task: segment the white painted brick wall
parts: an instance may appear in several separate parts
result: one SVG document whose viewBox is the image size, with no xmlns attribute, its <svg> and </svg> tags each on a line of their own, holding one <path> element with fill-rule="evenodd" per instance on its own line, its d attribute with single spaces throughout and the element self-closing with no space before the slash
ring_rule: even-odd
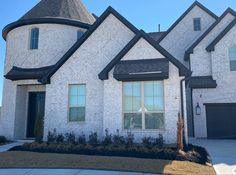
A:
<svg viewBox="0 0 236 175">
<path fill-rule="evenodd" d="M 216 20 L 196 5 L 188 14 L 188 15 L 184 17 L 180 23 L 162 40 L 160 44 L 174 56 L 187 66 L 188 66 L 187 62 L 183 61 L 185 52 L 196 39 L 211 26 L 211 25 Z M 201 18 L 201 27 L 202 27 L 201 31 L 194 31 L 193 28 L 193 18 Z"/>
<path fill-rule="evenodd" d="M 131 31 L 122 23 L 111 14 L 107 18 L 85 42 L 72 56 L 54 75 L 51 79 L 51 84 L 46 87 L 47 94 L 46 95 L 45 132 L 45 139 L 47 133 L 55 128 L 62 133 L 73 131 L 78 135 L 83 131 L 88 136 L 91 131 L 96 131 L 101 139 L 103 128 L 103 99 L 104 83 L 98 77 L 98 75 L 103 69 L 123 48 L 134 36 L 134 33 Z M 68 84 L 86 84 L 86 88 L 87 92 L 86 97 L 86 116 L 85 122 L 73 122 L 75 123 L 68 122 Z"/>
<path fill-rule="evenodd" d="M 235 17 L 229 13 L 230 14 L 227 14 L 215 28 L 194 48 L 194 53 L 190 55 L 191 70 L 193 71 L 193 76 L 201 76 L 212 75 L 211 57 L 211 53 L 207 52 L 205 49 L 218 35 L 219 33 L 225 29 L 225 28 Z"/>
<path fill-rule="evenodd" d="M 195 107 L 197 102 L 199 102 L 201 106 L 202 110 L 202 115 L 200 116 L 194 116 L 195 131 L 196 137 L 206 137 L 207 135 L 206 124 L 206 117 L 205 108 L 202 103 L 236 103 L 236 72 L 234 71 L 230 71 L 230 68 L 228 54 L 228 48 L 234 45 L 236 45 L 236 26 L 234 26 L 216 46 L 214 52 L 211 52 L 212 69 L 213 79 L 217 80 L 217 85 L 218 85 L 216 89 L 199 89 L 193 90 L 193 96 L 194 102 L 193 106 Z"/>
</svg>

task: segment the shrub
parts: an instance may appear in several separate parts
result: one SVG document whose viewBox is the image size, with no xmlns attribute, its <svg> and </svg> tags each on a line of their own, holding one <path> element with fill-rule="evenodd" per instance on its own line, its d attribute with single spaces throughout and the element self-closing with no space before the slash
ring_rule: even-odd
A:
<svg viewBox="0 0 236 175">
<path fill-rule="evenodd" d="M 144 137 L 142 140 L 143 147 L 144 146 L 148 148 L 151 148 L 152 146 L 152 144 L 154 140 L 154 138 L 150 137 Z"/>
<path fill-rule="evenodd" d="M 163 146 L 165 142 L 165 141 L 162 134 L 159 134 L 159 137 L 155 139 L 153 145 L 158 147 L 159 148 L 163 148 Z"/>
<path fill-rule="evenodd" d="M 7 140 L 6 137 L 2 136 L 0 136 L 0 143 L 4 143 L 8 141 Z"/>
<path fill-rule="evenodd" d="M 119 131 L 117 128 L 116 133 L 117 134 L 113 135 L 113 141 L 115 145 L 124 145 L 125 143 L 125 138 L 122 136 L 120 136 Z"/>
<path fill-rule="evenodd" d="M 103 145 L 106 146 L 113 144 L 112 143 L 112 135 L 110 134 L 109 133 L 108 129 L 105 129 L 105 136 L 102 142 Z"/>
<path fill-rule="evenodd" d="M 64 143 L 65 139 L 63 134 L 58 134 L 60 135 L 57 135 L 56 139 L 56 143 Z"/>
<path fill-rule="evenodd" d="M 79 135 L 78 139 L 78 143 L 84 145 L 86 144 L 86 138 L 84 133 L 82 131 L 81 135 Z"/>
<path fill-rule="evenodd" d="M 69 132 L 71 133 L 67 133 L 65 134 L 66 138 L 66 142 L 69 144 L 75 144 L 76 142 L 76 137 L 74 133 L 75 132 Z"/>
<path fill-rule="evenodd" d="M 132 132 L 127 132 L 126 143 L 127 146 L 133 146 L 134 142 L 134 134 L 130 133 Z"/>
<path fill-rule="evenodd" d="M 57 133 L 55 128 L 52 133 L 51 131 L 48 132 L 47 141 L 49 143 L 55 143 L 57 138 Z"/>
<path fill-rule="evenodd" d="M 89 134 L 89 139 L 88 143 L 91 145 L 95 146 L 99 144 L 97 132 L 91 132 L 90 136 Z"/>
</svg>

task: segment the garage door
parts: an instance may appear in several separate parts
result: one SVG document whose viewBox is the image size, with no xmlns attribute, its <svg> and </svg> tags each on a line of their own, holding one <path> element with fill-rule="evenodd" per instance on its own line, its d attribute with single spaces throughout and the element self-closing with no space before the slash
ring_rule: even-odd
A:
<svg viewBox="0 0 236 175">
<path fill-rule="evenodd" d="M 213 139 L 236 139 L 236 104 L 231 103 L 229 104 L 205 104 L 206 106 L 207 129 L 207 132 L 208 138 Z"/>
</svg>

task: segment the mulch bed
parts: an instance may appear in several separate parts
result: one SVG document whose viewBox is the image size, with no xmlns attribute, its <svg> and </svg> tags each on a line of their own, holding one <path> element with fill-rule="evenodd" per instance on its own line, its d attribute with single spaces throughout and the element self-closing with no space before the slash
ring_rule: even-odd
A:
<svg viewBox="0 0 236 175">
<path fill-rule="evenodd" d="M 16 146 L 9 151 L 26 151 L 42 153 L 51 153 L 70 154 L 89 155 L 104 156 L 127 157 L 141 158 L 150 159 L 176 160 L 184 161 L 188 161 L 198 163 L 204 165 L 211 163 L 208 157 L 208 153 L 204 148 L 196 146 L 190 145 L 188 147 L 184 152 L 178 152 L 176 148 L 148 148 L 141 146 L 129 146 L 131 147 L 123 146 L 116 146 L 112 145 L 110 146 L 106 146 L 98 145 L 100 146 L 83 145 L 61 144 L 34 143 L 29 144 L 25 144 L 21 146 Z"/>
<path fill-rule="evenodd" d="M 85 169 L 106 170 L 125 171 L 129 171 L 149 173 L 158 173 L 167 175 L 216 175 L 214 171 L 213 167 L 199 164 L 187 161 L 177 161 L 154 159 L 144 159 L 136 158 L 101 156 L 93 156 L 73 154 L 66 154 L 46 153 L 42 153 L 22 151 L 10 151 L 6 152 L 0 153 L 0 169 L 3 168 L 54 168 Z"/>
</svg>

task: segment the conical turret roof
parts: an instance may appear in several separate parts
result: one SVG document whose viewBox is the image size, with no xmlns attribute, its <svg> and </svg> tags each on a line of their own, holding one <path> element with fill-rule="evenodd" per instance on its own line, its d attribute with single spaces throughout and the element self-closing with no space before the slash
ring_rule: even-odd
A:
<svg viewBox="0 0 236 175">
<path fill-rule="evenodd" d="M 82 0 L 41 0 L 40 2 L 29 11 L 22 17 L 21 16 L 20 20 L 25 20 L 39 18 L 60 18 L 65 19 L 76 20 L 85 23 L 92 24 L 95 20 L 95 19 L 92 15 L 87 9 L 82 2 Z"/>
</svg>

